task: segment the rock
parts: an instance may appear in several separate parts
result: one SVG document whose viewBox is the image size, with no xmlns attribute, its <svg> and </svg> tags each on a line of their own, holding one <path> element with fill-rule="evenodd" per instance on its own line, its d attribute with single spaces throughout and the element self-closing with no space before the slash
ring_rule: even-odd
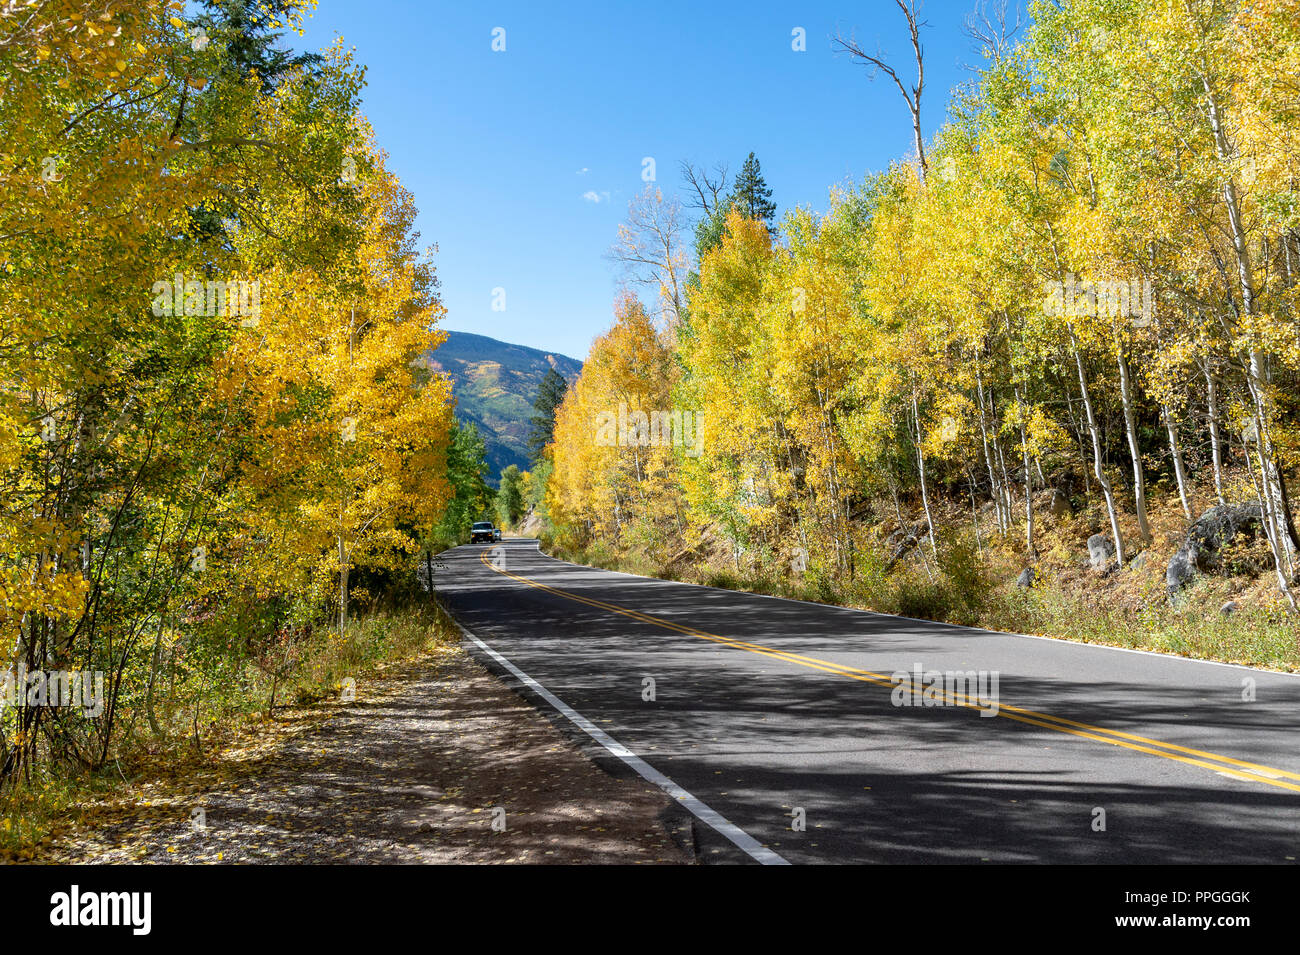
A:
<svg viewBox="0 0 1300 955">
<path fill-rule="evenodd" d="M 1171 558 L 1166 570 L 1166 579 L 1167 591 L 1171 597 L 1183 588 L 1198 573 L 1193 560 L 1185 544 Z"/>
<path fill-rule="evenodd" d="M 885 567 L 885 573 L 890 572 L 900 560 L 917 547 L 919 542 L 916 536 L 909 534 L 899 537 L 892 545 L 891 552 Z"/>
<path fill-rule="evenodd" d="M 885 542 L 885 548 L 891 552 L 885 567 L 886 574 L 892 570 L 894 566 L 916 548 L 929 540 L 928 527 L 924 522 L 919 522 L 908 528 L 900 528 L 889 535 Z"/>
<path fill-rule="evenodd" d="M 1222 550 L 1240 537 L 1248 541 L 1254 541 L 1262 531 L 1262 511 L 1259 505 L 1225 505 L 1213 507 L 1204 512 L 1191 527 L 1183 544 L 1170 560 L 1166 574 L 1167 588 L 1171 596 L 1184 587 L 1198 574 L 1222 570 Z"/>
<path fill-rule="evenodd" d="M 1030 588 L 1033 586 L 1037 578 L 1037 574 L 1035 569 L 1031 567 L 1023 570 L 1017 579 L 1016 586 L 1023 589 Z"/>
<path fill-rule="evenodd" d="M 1087 543 L 1091 567 L 1095 570 L 1103 570 L 1107 569 L 1116 552 L 1114 545 L 1105 534 L 1095 534 L 1088 538 Z"/>
<path fill-rule="evenodd" d="M 1229 600 L 1220 607 L 1220 613 L 1224 616 L 1229 616 L 1237 612 L 1240 608 L 1239 604 L 1234 600 Z"/>
<path fill-rule="evenodd" d="M 1143 551 L 1133 557 L 1129 564 L 1129 569 L 1133 571 L 1139 571 L 1145 567 L 1148 557 L 1148 551 Z"/>
</svg>

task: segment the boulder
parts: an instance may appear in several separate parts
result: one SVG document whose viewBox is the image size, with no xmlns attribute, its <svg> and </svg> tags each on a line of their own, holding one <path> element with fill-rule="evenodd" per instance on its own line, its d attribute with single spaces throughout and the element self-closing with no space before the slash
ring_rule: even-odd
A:
<svg viewBox="0 0 1300 955">
<path fill-rule="evenodd" d="M 1239 604 L 1234 600 L 1229 600 L 1220 607 L 1220 613 L 1224 616 L 1229 616 L 1237 612 L 1240 608 Z"/>
<path fill-rule="evenodd" d="M 1146 565 L 1148 558 L 1148 551 L 1143 551 L 1133 557 L 1129 564 L 1129 569 L 1133 571 L 1138 571 L 1143 569 Z"/>
<path fill-rule="evenodd" d="M 1104 570 L 1108 568 L 1116 552 L 1115 546 L 1105 534 L 1095 534 L 1088 538 L 1087 545 L 1089 553 L 1090 566 L 1095 570 Z"/>
<path fill-rule="evenodd" d="M 1030 588 L 1033 586 L 1037 578 L 1037 574 L 1035 569 L 1031 567 L 1023 570 L 1017 579 L 1016 586 L 1023 589 Z"/>
<path fill-rule="evenodd" d="M 929 538 L 928 527 L 924 522 L 919 522 L 908 528 L 900 528 L 889 535 L 885 542 L 885 547 L 889 554 L 885 568 L 886 573 L 892 570 L 896 564 Z"/>
<path fill-rule="evenodd" d="M 1259 505 L 1218 505 L 1205 511 L 1191 527 L 1184 542 L 1170 560 L 1166 574 L 1167 588 L 1171 596 L 1183 588 L 1198 574 L 1220 571 L 1223 565 L 1222 552 L 1226 546 L 1238 540 L 1253 541 L 1262 533 L 1262 512 Z"/>
</svg>

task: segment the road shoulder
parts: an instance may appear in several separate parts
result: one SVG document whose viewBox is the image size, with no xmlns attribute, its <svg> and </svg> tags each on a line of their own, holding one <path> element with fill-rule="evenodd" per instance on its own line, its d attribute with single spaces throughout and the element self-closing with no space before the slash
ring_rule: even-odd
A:
<svg viewBox="0 0 1300 955">
<path fill-rule="evenodd" d="M 476 863 L 691 863 L 689 823 L 683 827 L 680 811 L 660 790 L 638 778 L 620 778 L 605 772 L 528 703 L 458 647 L 383 669 L 375 678 L 358 682 L 355 703 L 334 702 L 286 712 L 274 730 L 215 753 L 206 770 L 177 778 L 136 781 L 120 798 L 93 807 L 92 822 L 61 833 L 40 862 L 165 863 Z"/>
</svg>

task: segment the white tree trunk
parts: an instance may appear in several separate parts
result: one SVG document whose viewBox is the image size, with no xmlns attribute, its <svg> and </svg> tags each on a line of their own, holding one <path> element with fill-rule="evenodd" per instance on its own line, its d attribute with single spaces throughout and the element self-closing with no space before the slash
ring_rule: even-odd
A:
<svg viewBox="0 0 1300 955">
<path fill-rule="evenodd" d="M 1031 459 L 1027 434 L 1024 422 L 1026 409 L 1018 387 L 1016 393 L 1018 408 L 1019 429 L 1021 440 L 1022 459 L 1024 474 L 1026 529 L 1026 543 L 1028 555 L 1032 558 L 1037 556 L 1034 538 L 1034 530 L 1035 524 L 1032 497 L 1032 482 Z"/>
<path fill-rule="evenodd" d="M 340 533 L 337 540 L 340 576 L 340 592 L 338 621 L 340 634 L 345 634 L 348 617 L 348 593 L 349 571 L 348 557 L 346 551 L 343 537 Z"/>
<path fill-rule="evenodd" d="M 1151 544 L 1152 538 L 1147 516 L 1144 472 L 1135 421 L 1130 375 L 1122 337 L 1116 325 L 1114 335 L 1120 380 L 1120 387 L 1125 429 L 1133 466 L 1135 506 L 1140 538 L 1144 544 Z"/>
<path fill-rule="evenodd" d="M 1091 401 L 1077 337 L 1072 327 L 1069 332 L 1073 349 L 1087 423 L 1093 446 L 1094 474 L 1103 493 L 1106 504 L 1119 566 L 1122 568 L 1125 562 L 1125 554 L 1115 501 L 1109 480 L 1105 475 L 1099 429 L 1097 425 Z"/>
<path fill-rule="evenodd" d="M 1218 421 L 1217 383 L 1207 364 L 1202 368 L 1207 387 L 1207 412 L 1212 454 L 1212 465 L 1217 501 L 1220 506 L 1225 504 L 1223 489 L 1222 449 Z"/>
<path fill-rule="evenodd" d="M 1193 514 L 1190 502 L 1183 456 L 1178 440 L 1173 418 L 1167 405 L 1162 405 L 1162 412 L 1170 446 L 1180 498 L 1185 515 L 1189 521 L 1193 519 Z"/>
<path fill-rule="evenodd" d="M 1003 513 L 1002 492 L 996 475 L 991 452 L 981 375 L 977 367 L 976 374 L 978 397 L 979 416 L 984 458 L 990 481 L 990 492 L 995 508 L 995 512 L 999 533 L 1006 533 L 1007 529 Z"/>
<path fill-rule="evenodd" d="M 916 443 L 923 505 L 929 530 L 930 541 L 932 553 L 937 561 L 937 546 L 935 528 L 928 493 L 925 461 L 922 446 L 922 429 L 919 414 L 919 407 L 915 387 L 912 391 L 912 408 L 916 431 Z"/>
</svg>

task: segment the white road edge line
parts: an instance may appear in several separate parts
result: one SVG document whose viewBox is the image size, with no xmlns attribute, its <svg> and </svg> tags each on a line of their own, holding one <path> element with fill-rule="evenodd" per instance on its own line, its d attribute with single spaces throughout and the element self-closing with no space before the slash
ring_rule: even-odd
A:
<svg viewBox="0 0 1300 955">
<path fill-rule="evenodd" d="M 610 753 L 623 761 L 645 779 L 659 788 L 683 805 L 696 817 L 723 835 L 757 862 L 766 865 L 790 865 L 788 861 L 774 851 L 764 846 L 747 833 L 650 765 L 569 706 L 465 628 L 452 615 L 448 614 L 464 636 L 502 665 L 525 685 L 541 696 L 553 707 L 590 736 Z"/>
</svg>

